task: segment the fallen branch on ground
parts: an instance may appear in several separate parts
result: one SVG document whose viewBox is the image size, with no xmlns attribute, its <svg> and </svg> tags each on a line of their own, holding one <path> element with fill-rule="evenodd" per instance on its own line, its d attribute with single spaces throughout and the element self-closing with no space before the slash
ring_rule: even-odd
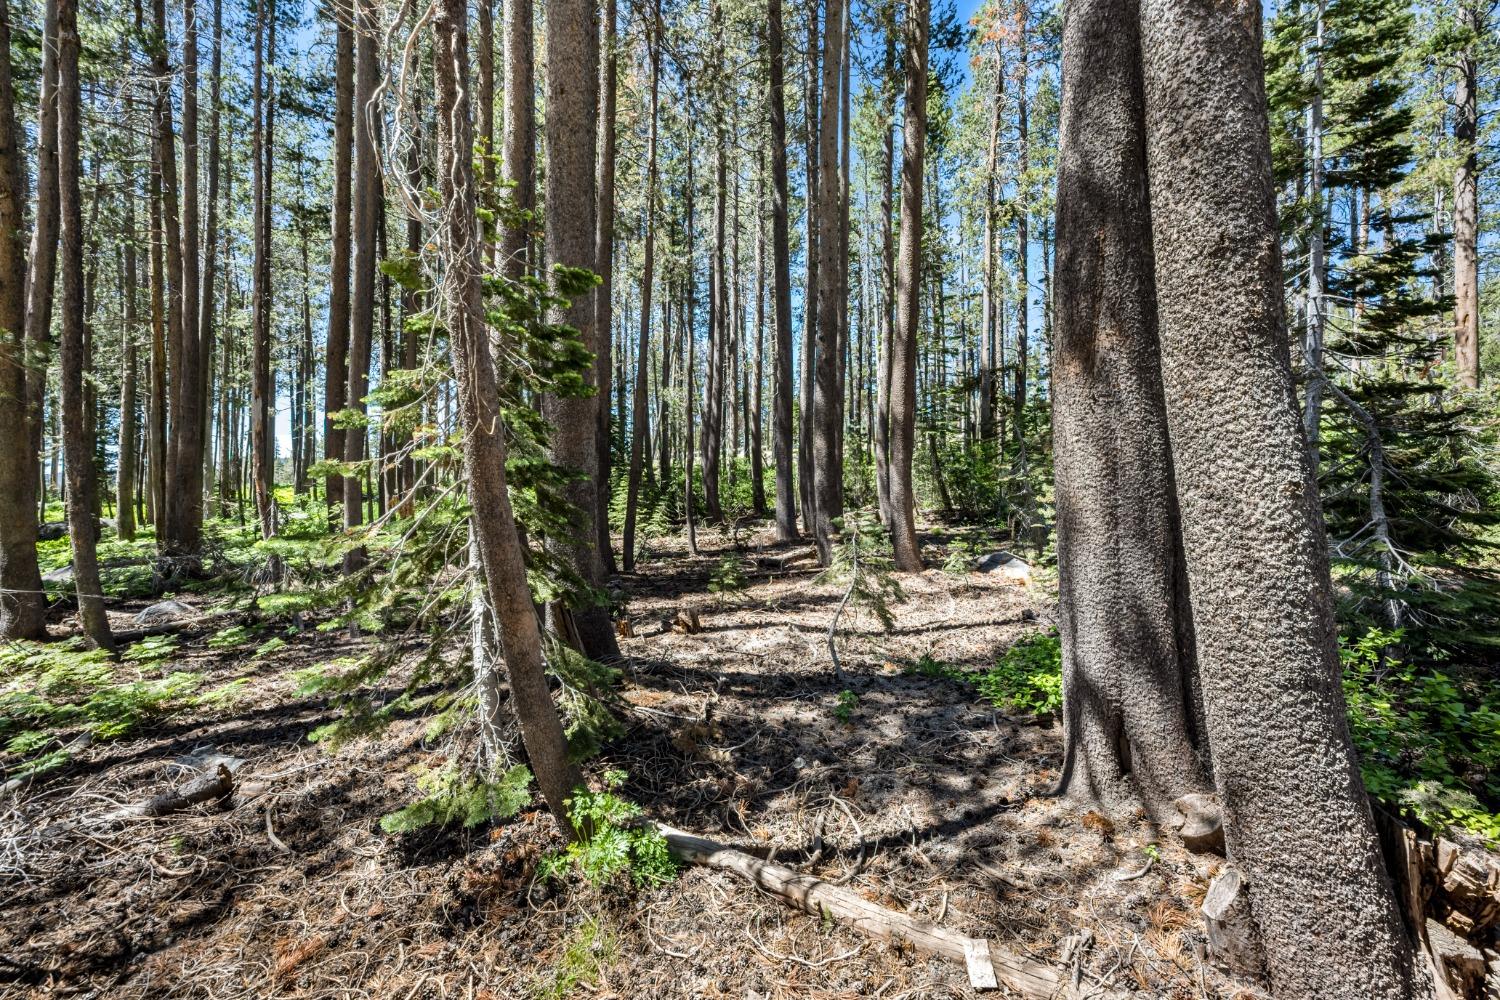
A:
<svg viewBox="0 0 1500 1000">
<path fill-rule="evenodd" d="M 965 963 L 972 987 L 979 989 L 1004 987 L 1028 998 L 1054 998 L 1065 985 L 1064 975 L 1048 964 L 1019 956 L 986 939 L 973 938 L 881 906 L 854 891 L 671 827 L 658 825 L 672 855 L 681 862 L 734 872 L 760 888 L 809 913 L 841 923 L 861 933 L 888 943 L 906 945 L 921 953 Z"/>
</svg>

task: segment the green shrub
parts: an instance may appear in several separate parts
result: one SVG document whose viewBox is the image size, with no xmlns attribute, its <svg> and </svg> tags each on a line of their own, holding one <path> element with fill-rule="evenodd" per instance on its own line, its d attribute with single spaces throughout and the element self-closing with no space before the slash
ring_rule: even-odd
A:
<svg viewBox="0 0 1500 1000">
<path fill-rule="evenodd" d="M 530 802 L 531 771 L 524 766 L 518 765 L 510 768 L 493 780 L 462 772 L 455 764 L 422 772 L 416 781 L 423 797 L 397 811 L 381 817 L 380 826 L 387 834 L 409 833 L 424 828 L 445 826 L 460 822 L 467 829 L 492 820 L 512 817 Z"/>
<path fill-rule="evenodd" d="M 580 789 L 567 802 L 569 816 L 581 836 L 564 850 L 547 855 L 539 867 L 539 872 L 545 879 L 559 879 L 570 872 L 576 872 L 592 885 L 603 885 L 626 873 L 635 886 L 644 887 L 664 884 L 676 877 L 676 865 L 671 857 L 665 840 L 655 828 L 636 823 L 642 811 L 639 806 L 614 794 L 625 778 L 624 772 L 610 771 L 604 777 L 607 790 L 596 792 Z"/>
</svg>

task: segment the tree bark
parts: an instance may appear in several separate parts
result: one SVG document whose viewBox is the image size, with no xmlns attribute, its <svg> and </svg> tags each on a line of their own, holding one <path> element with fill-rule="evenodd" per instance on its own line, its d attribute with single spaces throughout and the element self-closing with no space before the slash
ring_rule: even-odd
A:
<svg viewBox="0 0 1500 1000">
<path fill-rule="evenodd" d="M 79 71 L 80 41 L 77 22 L 77 0 L 57 0 L 58 85 L 57 90 L 60 273 L 59 292 L 60 334 L 60 387 L 67 486 L 66 509 L 79 615 L 85 633 L 99 647 L 112 650 L 114 645 L 101 591 L 97 553 L 96 478 L 84 376 L 86 366 L 84 280 L 84 249 L 80 181 L 80 127 L 81 101 Z"/>
<path fill-rule="evenodd" d="M 377 249 L 377 222 L 380 194 L 380 170 L 377 145 L 381 110 L 376 98 L 378 69 L 377 62 L 380 28 L 372 0 L 357 0 L 355 17 L 354 122 L 354 153 L 351 236 L 352 240 L 350 322 L 346 409 L 366 416 L 373 342 Z M 345 431 L 344 462 L 351 467 L 342 484 L 345 531 L 357 530 L 364 522 L 363 465 L 367 456 L 368 430 L 362 426 Z M 346 574 L 365 565 L 366 550 L 361 546 L 348 551 L 343 562 Z"/>
<path fill-rule="evenodd" d="M 274 496 L 274 383 L 271 364 L 272 333 L 271 196 L 273 180 L 274 117 L 275 103 L 274 78 L 267 68 L 274 65 L 275 27 L 275 2 L 270 0 L 257 13 L 253 79 L 255 123 L 253 127 L 254 243 L 251 352 L 251 474 L 256 512 L 263 539 L 276 534 L 277 520 Z"/>
<path fill-rule="evenodd" d="M 597 131 L 594 123 L 599 110 L 599 28 L 593 0 L 549 0 L 546 21 L 546 46 L 548 55 L 546 136 L 546 259 L 552 267 L 594 267 L 597 263 Z M 549 547 L 590 586 L 601 591 L 607 581 L 598 543 L 598 439 L 599 409 L 606 406 L 606 397 L 595 396 L 567 398 L 549 393 L 542 398 L 543 413 L 551 427 L 552 462 L 578 473 L 563 489 L 576 530 L 567 536 L 549 539 Z M 619 651 L 608 609 L 592 595 L 569 608 L 582 653 L 595 661 L 618 658 Z M 585 347 L 597 357 L 610 331 L 596 327 L 596 304 L 587 294 L 575 297 L 567 307 L 555 310 L 551 320 L 574 327 Z M 632 561 L 628 538 L 624 558 L 627 571 Z M 642 315 L 649 313 L 649 301 L 645 302 Z M 597 388 L 597 378 L 588 379 Z"/>
<path fill-rule="evenodd" d="M 335 7 L 335 96 L 333 112 L 333 196 L 331 214 L 330 285 L 326 342 L 324 414 L 324 458 L 341 463 L 344 459 L 346 431 L 334 425 L 333 416 L 345 408 L 348 398 L 347 389 L 350 322 L 350 255 L 351 245 L 354 58 L 354 31 L 341 9 Z M 330 474 L 325 481 L 325 498 L 330 507 L 342 507 L 343 476 Z"/>
<path fill-rule="evenodd" d="M 1478 0 L 1465 0 L 1460 9 L 1460 16 L 1470 40 L 1459 53 L 1453 132 L 1459 161 L 1454 177 L 1454 214 L 1455 358 L 1459 383 L 1469 388 L 1477 388 L 1480 380 L 1479 351 L 1479 305 L 1478 234 L 1479 229 L 1478 100 L 1479 78 L 1475 48 L 1484 36 L 1486 28 Z"/>
<path fill-rule="evenodd" d="M 161 479 L 162 505 L 157 512 L 157 536 L 164 577 L 171 577 L 183 566 L 178 559 L 193 557 L 180 543 L 183 533 L 181 522 L 185 498 L 181 492 L 176 464 L 181 445 L 182 417 L 180 411 L 184 361 L 184 263 L 175 131 L 173 121 L 166 7 L 164 0 L 153 0 L 153 34 L 150 40 L 154 86 L 153 161 L 160 185 L 161 233 L 164 268 L 165 378 L 166 395 L 157 402 L 166 436 Z"/>
<path fill-rule="evenodd" d="M 11 471 L 0 478 L 0 639 L 37 639 L 45 637 L 45 604 L 36 551 L 36 494 L 38 470 L 31 429 L 30 384 L 44 378 L 45 369 L 33 370 L 28 361 L 26 260 L 24 243 L 26 171 L 20 147 L 22 134 L 17 121 L 11 50 L 11 21 L 8 0 L 0 0 L 0 466 Z M 43 206 L 39 203 L 36 223 L 40 226 Z M 42 87 L 45 95 L 52 86 L 44 79 Z M 39 154 L 39 167 L 48 157 Z M 44 59 L 44 72 L 51 67 Z"/>
<path fill-rule="evenodd" d="M 813 434 L 815 406 L 814 368 L 817 351 L 818 279 L 820 216 L 818 209 L 819 191 L 819 102 L 818 97 L 819 29 L 816 0 L 808 0 L 803 113 L 806 190 L 805 223 L 806 228 L 804 289 L 802 298 L 803 314 L 803 332 L 799 363 L 798 466 L 799 497 L 805 529 L 816 536 L 817 519 L 814 482 Z"/>
<path fill-rule="evenodd" d="M 1284 322 L 1282 280 L 1261 53 L 1259 4 L 1143 0 L 1141 14 L 1146 127 L 1165 399 L 1215 778 L 1225 803 L 1227 851 L 1248 881 L 1251 907 L 1264 938 L 1273 992 L 1279 998 L 1406 998 L 1415 995 L 1410 955 L 1378 849 L 1370 809 L 1350 746 L 1342 694 L 1328 564 L 1317 489 L 1300 431 Z M 1317 914 L 1318 933 L 1307 932 L 1311 913 Z"/>
<path fill-rule="evenodd" d="M 502 169 L 503 180 L 510 184 L 511 197 L 518 212 L 530 212 L 534 209 L 535 135 L 534 115 L 533 0 L 504 0 L 504 143 Z M 502 267 L 507 277 L 518 278 L 526 273 L 526 258 L 531 229 L 529 224 L 506 227 L 501 247 Z"/>
<path fill-rule="evenodd" d="M 818 232 L 817 251 L 818 259 L 816 347 L 812 431 L 812 465 L 815 514 L 814 534 L 823 566 L 831 563 L 835 519 L 841 516 L 841 467 L 838 461 L 837 437 L 840 406 L 838 373 L 842 358 L 839 340 L 840 285 L 847 260 L 839 259 L 839 225 L 842 197 L 839 175 L 840 74 L 843 31 L 843 0 L 826 0 L 820 122 L 818 133 L 818 168 L 820 181 L 817 208 Z"/>
<path fill-rule="evenodd" d="M 1142 803 L 1158 824 L 1170 819 L 1179 796 L 1211 790 L 1196 748 L 1197 731 L 1186 678 L 1194 668 L 1190 649 L 1177 648 L 1177 554 L 1180 548 L 1158 343 L 1136 0 L 1078 0 L 1067 9 L 1063 32 L 1063 66 L 1068 82 L 1061 111 L 1057 211 L 1057 329 L 1052 362 L 1052 400 L 1063 677 L 1067 739 L 1064 776 L 1057 789 L 1122 812 Z"/>
<path fill-rule="evenodd" d="M 599 137 L 596 187 L 598 203 L 595 244 L 595 270 L 600 277 L 600 285 L 594 296 L 596 351 L 594 368 L 598 399 L 595 449 L 597 458 L 595 522 L 598 553 L 606 574 L 612 574 L 616 569 L 609 527 L 609 504 L 611 496 L 611 444 L 610 421 L 611 357 L 613 322 L 613 274 L 616 166 L 616 117 L 618 73 L 616 0 L 605 0 L 601 34 Z"/>
<path fill-rule="evenodd" d="M 446 262 L 443 291 L 446 324 L 452 341 L 466 472 L 472 508 L 471 528 L 482 567 L 485 589 L 499 627 L 516 713 L 530 763 L 547 804 L 566 834 L 574 835 L 564 801 L 583 785 L 581 771 L 569 761 L 566 739 L 544 675 L 540 633 L 506 485 L 505 442 L 494 364 L 483 317 L 482 286 L 483 253 L 478 224 L 468 100 L 467 10 L 465 0 L 439 0 L 435 13 L 436 50 L 434 56 L 439 126 L 439 185 L 446 211 L 438 235 Z"/>
<path fill-rule="evenodd" d="M 789 237 L 789 207 L 786 145 L 784 55 L 782 0 L 768 0 L 767 44 L 768 48 L 768 92 L 772 185 L 772 256 L 774 341 L 773 350 L 773 447 L 776 468 L 775 499 L 776 528 L 778 541 L 795 541 L 798 537 L 796 499 L 794 491 L 793 394 L 793 345 Z"/>
<path fill-rule="evenodd" d="M 206 222 L 203 236 L 202 289 L 199 298 L 199 317 L 197 323 L 200 347 L 199 372 L 199 412 L 201 465 L 210 472 L 212 467 L 209 411 L 215 335 L 215 297 L 219 227 L 218 201 L 222 160 L 220 151 L 223 35 L 222 0 L 213 0 L 213 52 L 211 60 L 210 109 L 210 129 L 207 159 Z M 200 486 L 207 485 L 206 494 L 213 493 L 211 477 L 205 473 L 206 482 L 200 479 Z M 203 517 L 202 505 L 204 501 L 200 498 L 199 520 Z"/>
<path fill-rule="evenodd" d="M 923 190 L 927 92 L 928 0 L 912 0 L 906 14 L 905 88 L 899 250 L 896 278 L 896 324 L 890 341 L 890 465 L 888 473 L 891 537 L 896 568 L 904 572 L 921 572 L 922 564 L 915 525 L 915 493 L 913 479 L 913 458 L 915 439 L 917 343 L 921 303 L 921 279 L 923 263 Z"/>
</svg>

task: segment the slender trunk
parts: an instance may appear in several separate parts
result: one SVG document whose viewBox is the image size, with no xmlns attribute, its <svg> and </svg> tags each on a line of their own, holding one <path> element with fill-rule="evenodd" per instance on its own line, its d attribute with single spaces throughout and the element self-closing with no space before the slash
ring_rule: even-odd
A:
<svg viewBox="0 0 1500 1000">
<path fill-rule="evenodd" d="M 818 86 L 819 56 L 817 0 L 808 0 L 804 101 L 804 139 L 806 190 L 805 276 L 802 300 L 803 308 L 803 330 L 799 362 L 798 467 L 799 498 L 805 530 L 816 534 L 817 519 L 814 486 L 813 434 L 815 409 L 814 373 L 817 350 L 818 251 L 819 223 L 819 158 L 818 154 L 819 116 Z"/>
<path fill-rule="evenodd" d="M 696 333 L 695 316 L 696 278 L 693 149 L 693 133 L 690 127 L 687 140 L 687 173 L 684 197 L 686 216 L 686 250 L 687 272 L 685 337 L 687 341 L 687 355 L 685 369 L 684 510 L 689 555 L 696 557 L 698 553 L 696 534 L 694 479 L 695 451 L 695 432 L 694 421 L 696 393 L 695 385 L 696 365 Z"/>
<path fill-rule="evenodd" d="M 16 117 L 14 82 L 11 75 L 11 24 L 8 0 L 0 0 L 0 466 L 13 471 L 0 478 L 0 639 L 36 639 L 45 636 L 45 606 L 36 552 L 36 497 L 37 469 L 27 408 L 28 382 L 40 376 L 26 366 L 26 261 L 24 244 L 26 172 L 20 147 L 21 133 Z"/>
<path fill-rule="evenodd" d="M 654 13 L 647 39 L 651 69 L 643 228 L 644 232 L 637 360 L 633 391 L 631 445 L 622 551 L 624 572 L 633 572 L 635 560 L 634 544 L 638 498 L 642 474 L 644 441 L 648 432 L 646 382 L 649 363 L 649 341 L 654 271 L 655 225 L 654 215 L 657 175 L 657 141 L 659 74 L 659 40 L 656 36 L 658 15 Z"/>
<path fill-rule="evenodd" d="M 840 411 L 838 369 L 842 359 L 839 340 L 840 288 L 847 261 L 839 259 L 839 224 L 842 196 L 839 171 L 840 82 L 843 29 L 843 0 L 826 0 L 825 41 L 822 63 L 822 88 L 818 150 L 820 186 L 817 209 L 818 282 L 816 288 L 816 348 L 812 432 L 814 500 L 815 508 L 814 533 L 822 565 L 831 564 L 835 520 L 843 514 L 840 503 L 842 469 L 838 462 L 837 435 Z"/>
<path fill-rule="evenodd" d="M 772 251 L 774 336 L 773 359 L 773 445 L 776 467 L 776 523 L 778 541 L 792 541 L 798 537 L 796 499 L 794 491 L 793 396 L 793 361 L 789 235 L 789 208 L 786 145 L 784 58 L 782 0 L 768 0 L 768 51 L 769 73 L 768 91 L 772 182 Z"/>
<path fill-rule="evenodd" d="M 905 572 L 920 572 L 922 565 L 915 525 L 915 493 L 912 475 L 915 438 L 917 341 L 921 301 L 924 160 L 926 127 L 928 16 L 927 0 L 916 0 L 907 10 L 901 204 L 898 268 L 896 277 L 897 323 L 890 344 L 891 399 L 889 484 L 891 513 L 890 528 L 896 569 Z"/>
<path fill-rule="evenodd" d="M 610 421 L 611 358 L 613 319 L 613 276 L 616 164 L 616 116 L 618 63 L 616 34 L 617 0 L 605 0 L 601 34 L 599 136 L 596 186 L 598 202 L 597 228 L 595 242 L 595 270 L 601 282 L 594 296 L 596 344 L 595 375 L 598 397 L 596 440 L 595 444 L 597 463 L 595 522 L 598 552 L 607 575 L 616 571 L 609 527 L 609 505 L 611 494 L 611 444 Z"/>
<path fill-rule="evenodd" d="M 1479 77 L 1475 48 L 1485 36 L 1486 27 L 1479 0 L 1467 0 L 1461 6 L 1461 20 L 1473 39 L 1460 51 L 1453 132 L 1459 161 L 1454 177 L 1454 236 L 1455 358 L 1459 382 L 1469 388 L 1477 388 L 1480 380 L 1478 239 L 1479 225 L 1478 104 Z"/>
<path fill-rule="evenodd" d="M 756 229 L 755 260 L 756 289 L 755 296 L 755 345 L 753 383 L 747 402 L 750 412 L 748 422 L 749 446 L 748 451 L 751 471 L 752 503 L 756 517 L 765 517 L 767 513 L 764 483 L 764 456 L 762 446 L 762 400 L 765 315 L 765 238 L 763 214 L 764 199 L 764 160 L 762 156 L 757 174 L 756 210 L 754 214 Z"/>
<path fill-rule="evenodd" d="M 357 0 L 355 17 L 354 124 L 354 159 L 352 188 L 350 333 L 345 407 L 364 417 L 367 411 L 376 301 L 377 221 L 380 184 L 377 138 L 381 110 L 376 98 L 379 25 L 372 0 Z M 348 469 L 342 486 L 345 530 L 353 533 L 365 521 L 363 480 L 369 432 L 362 424 L 346 431 L 343 457 Z M 345 573 L 352 572 L 365 564 L 366 551 L 362 546 L 349 550 L 344 559 Z"/>
<path fill-rule="evenodd" d="M 506 487 L 504 434 L 495 372 L 483 316 L 482 258 L 472 161 L 472 136 L 467 97 L 466 0 L 439 0 L 435 15 L 436 50 L 434 54 L 440 151 L 440 189 L 446 210 L 439 236 L 447 262 L 443 292 L 459 394 L 464 459 L 473 513 L 471 524 L 489 603 L 495 614 L 516 714 L 529 760 L 547 805 L 566 834 L 573 835 L 565 803 L 583 784 L 582 772 L 568 758 L 567 742 L 545 677 L 540 633 L 526 578 L 525 562 Z M 495 673 L 500 665 L 488 661 L 477 668 Z"/>
<path fill-rule="evenodd" d="M 133 182 L 127 179 L 122 186 L 124 209 L 125 238 L 122 242 L 123 272 L 120 293 L 123 305 L 121 338 L 122 350 L 120 403 L 120 422 L 116 494 L 116 533 L 120 539 L 128 541 L 135 538 L 134 492 L 137 472 L 136 457 L 138 446 L 137 400 L 138 356 L 136 333 L 138 324 L 137 305 L 138 270 L 135 239 L 135 191 Z"/>
<path fill-rule="evenodd" d="M 333 188 L 330 261 L 330 285 L 326 342 L 324 410 L 324 456 L 327 461 L 344 461 L 346 432 L 332 417 L 344 410 L 348 400 L 347 386 L 350 322 L 350 232 L 352 208 L 352 167 L 354 60 L 354 30 L 341 10 L 335 16 L 335 95 L 333 113 Z M 325 480 L 325 498 L 330 507 L 342 507 L 343 476 L 330 474 Z"/>
<path fill-rule="evenodd" d="M 251 341 L 251 470 L 256 512 L 262 537 L 270 539 L 277 531 L 277 521 L 274 497 L 274 383 L 271 364 L 272 330 L 271 204 L 275 97 L 274 78 L 267 68 L 274 66 L 275 26 L 275 0 L 268 0 L 257 12 L 253 77 L 255 126 L 253 130 L 254 238 L 253 311 Z"/>
<path fill-rule="evenodd" d="M 520 212 L 529 212 L 534 209 L 535 138 L 534 129 L 533 5 L 531 0 L 506 0 L 504 8 L 504 143 L 502 169 L 503 180 L 510 185 L 512 201 Z M 518 278 L 526 273 L 526 254 L 529 243 L 529 225 L 507 227 L 501 246 L 503 270 L 508 277 Z"/>
<path fill-rule="evenodd" d="M 890 363 L 891 344 L 895 326 L 895 257 L 893 224 L 894 192 L 894 126 L 882 113 L 882 134 L 880 223 L 882 244 L 881 259 L 881 343 L 877 362 L 874 443 L 878 508 L 881 520 L 888 528 L 892 520 L 889 493 L 890 451 L 889 447 L 891 386 Z M 886 25 L 884 86 L 890 89 L 893 117 L 896 73 L 896 26 L 892 7 L 891 22 Z"/>
<path fill-rule="evenodd" d="M 1001 50 L 997 41 L 995 51 L 994 82 L 986 162 L 981 285 L 981 327 L 980 331 L 978 425 L 980 442 L 993 442 L 995 438 L 995 410 L 996 406 L 995 375 L 996 288 L 997 274 L 995 247 L 997 220 L 997 160 L 1005 75 Z"/>
<path fill-rule="evenodd" d="M 1317 0 L 1314 12 L 1314 38 L 1311 56 L 1313 66 L 1311 98 L 1307 114 L 1307 130 L 1309 138 L 1309 186 L 1307 194 L 1310 211 L 1309 258 L 1304 317 L 1303 362 L 1307 372 L 1302 421 L 1313 470 L 1317 470 L 1320 461 L 1319 448 L 1321 424 L 1321 407 L 1324 381 L 1316 374 L 1322 372 L 1325 317 L 1326 271 L 1323 144 L 1324 36 L 1326 0 Z"/>
<path fill-rule="evenodd" d="M 79 616 L 85 633 L 99 647 L 113 650 L 114 643 L 102 597 L 97 554 L 98 533 L 95 461 L 88 429 L 85 328 L 84 247 L 81 202 L 79 39 L 77 20 L 77 0 L 57 0 L 58 83 L 57 94 L 60 272 L 58 309 L 60 314 L 60 388 L 67 483 L 66 509 Z"/>
<path fill-rule="evenodd" d="M 1165 401 L 1215 782 L 1225 799 L 1227 853 L 1248 880 L 1250 908 L 1264 944 L 1274 997 L 1406 999 L 1415 995 L 1412 962 L 1350 742 L 1342 691 L 1327 551 L 1316 480 L 1299 429 L 1287 333 L 1257 4 L 1144 0 L 1140 13 L 1148 165 Z M 1307 934 L 1308 902 L 1315 899 L 1321 934 Z"/>
<path fill-rule="evenodd" d="M 162 253 L 165 267 L 165 375 L 171 373 L 164 386 L 168 394 L 158 401 L 165 436 L 161 484 L 162 492 L 157 525 L 158 548 L 168 577 L 176 572 L 178 558 L 192 558 L 192 553 L 181 544 L 183 533 L 181 522 L 185 507 L 176 465 L 181 445 L 182 420 L 180 411 L 184 352 L 184 264 L 175 132 L 172 110 L 167 21 L 165 0 L 153 0 L 153 33 L 150 42 L 155 90 L 154 99 L 153 160 L 160 187 Z"/>
<path fill-rule="evenodd" d="M 1018 448 L 1018 468 L 1024 471 L 1025 459 L 1026 402 L 1027 398 L 1030 294 L 1029 279 L 1029 158 L 1028 91 L 1029 57 L 1027 31 L 1030 10 L 1028 0 L 1019 0 L 1016 12 L 1017 62 L 1017 124 L 1018 168 L 1016 194 L 1018 297 L 1017 306 L 1015 344 L 1016 350 L 1013 407 L 1013 432 Z"/>
<path fill-rule="evenodd" d="M 210 129 L 207 162 L 206 220 L 203 236 L 202 288 L 199 300 L 198 330 L 200 347 L 199 422 L 204 468 L 212 470 L 211 441 L 209 416 L 215 335 L 214 319 L 219 219 L 218 202 L 222 161 L 220 152 L 223 36 L 222 0 L 213 0 L 213 51 L 211 59 L 210 108 Z M 212 483 L 207 483 L 206 494 L 213 494 Z"/>
<path fill-rule="evenodd" d="M 597 263 L 597 136 L 594 124 L 599 108 L 599 38 L 596 8 L 591 0 L 550 0 L 546 22 L 546 48 L 548 55 L 546 136 L 546 260 L 555 267 L 591 267 Z M 607 584 L 596 523 L 600 485 L 596 480 L 599 410 L 606 407 L 607 396 L 565 397 L 547 392 L 541 400 L 543 413 L 552 428 L 550 445 L 553 462 L 579 474 L 564 487 L 575 531 L 548 540 L 552 553 L 597 592 Z M 571 615 L 571 627 L 558 633 L 575 636 L 584 655 L 599 662 L 618 658 L 619 651 L 608 608 L 591 595 L 567 609 L 555 605 L 551 613 Z M 577 295 L 566 309 L 555 310 L 551 320 L 574 327 L 586 349 L 598 356 L 610 330 L 596 327 L 596 304 L 586 295 Z M 624 557 L 627 571 L 632 559 L 628 537 Z"/>
</svg>

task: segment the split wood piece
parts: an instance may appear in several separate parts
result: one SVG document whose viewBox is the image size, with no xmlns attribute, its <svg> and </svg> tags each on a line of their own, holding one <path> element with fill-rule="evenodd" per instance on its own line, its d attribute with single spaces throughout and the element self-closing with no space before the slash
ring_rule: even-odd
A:
<svg viewBox="0 0 1500 1000">
<path fill-rule="evenodd" d="M 628 619 L 621 618 L 615 622 L 615 628 L 617 636 L 621 638 L 635 638 L 635 633 L 632 622 Z"/>
<path fill-rule="evenodd" d="M 233 774 L 224 763 L 218 763 L 213 771 L 202 774 L 178 788 L 156 795 L 144 803 L 130 807 L 122 814 L 148 817 L 160 817 L 201 803 L 221 800 L 229 796 L 234 788 Z"/>
<path fill-rule="evenodd" d="M 986 939 L 977 939 L 911 917 L 876 904 L 854 891 L 671 827 L 658 825 L 672 855 L 682 862 L 733 872 L 765 891 L 806 912 L 842 923 L 864 934 L 889 943 L 906 945 L 917 951 L 965 964 L 974 989 L 1006 988 L 1028 998 L 1053 998 L 1066 986 L 1063 974 L 1050 965 L 1014 954 Z"/>
<path fill-rule="evenodd" d="M 683 608 L 678 611 L 677 617 L 671 623 L 671 629 L 681 634 L 696 634 L 701 632 L 702 628 L 698 614 L 693 608 Z"/>
<path fill-rule="evenodd" d="M 755 560 L 758 566 L 777 572 L 783 572 L 796 563 L 814 559 L 816 555 L 816 548 L 808 547 L 780 555 L 757 556 Z"/>
<path fill-rule="evenodd" d="M 1265 960 L 1257 929 L 1253 920 L 1244 883 L 1239 872 L 1231 867 L 1224 870 L 1211 884 L 1201 908 L 1205 921 L 1209 952 L 1217 964 L 1236 977 L 1259 981 L 1265 978 Z"/>
<path fill-rule="evenodd" d="M 1213 853 L 1222 855 L 1226 852 L 1221 808 L 1215 796 L 1193 793 L 1178 798 L 1174 804 L 1182 819 L 1176 831 L 1187 849 L 1195 853 Z"/>
</svg>

